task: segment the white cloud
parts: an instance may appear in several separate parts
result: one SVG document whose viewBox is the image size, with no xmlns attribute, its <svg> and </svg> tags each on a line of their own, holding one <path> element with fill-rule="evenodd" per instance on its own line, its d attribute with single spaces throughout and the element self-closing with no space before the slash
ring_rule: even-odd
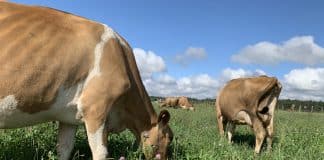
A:
<svg viewBox="0 0 324 160">
<path fill-rule="evenodd" d="M 207 56 L 207 54 L 204 48 L 200 48 L 191 47 L 187 48 L 185 52 L 182 54 L 177 54 L 175 58 L 175 61 L 180 64 L 184 66 L 188 65 L 190 63 L 195 60 L 201 60 L 206 58 Z"/>
<path fill-rule="evenodd" d="M 227 68 L 222 71 L 222 74 L 220 78 L 223 83 L 232 79 L 248 77 L 263 75 L 265 75 L 267 74 L 263 71 L 259 69 L 254 70 L 256 71 L 245 70 L 241 68 L 237 69 L 236 69 Z"/>
<path fill-rule="evenodd" d="M 154 76 L 148 79 L 144 80 L 144 84 L 146 88 L 150 95 L 159 96 L 186 96 L 196 98 L 215 98 L 216 95 L 221 86 L 229 80 L 234 79 L 232 78 L 247 77 L 256 76 L 265 74 L 265 72 L 261 70 L 257 70 L 253 71 L 241 69 L 232 69 L 228 68 L 223 71 L 221 77 L 213 77 L 207 74 L 201 74 L 190 76 L 181 77 L 177 79 L 167 74 L 163 73 L 158 76 Z"/>
<path fill-rule="evenodd" d="M 196 98 L 214 98 L 221 87 L 228 81 L 235 78 L 248 77 L 263 75 L 267 74 L 263 71 L 258 69 L 254 70 L 247 70 L 240 68 L 237 69 L 227 68 L 222 71 L 219 77 L 213 77 L 207 74 L 202 74 L 187 76 L 176 78 L 167 73 L 167 68 L 163 59 L 163 58 L 150 51 L 144 51 L 143 49 L 135 48 L 134 51 L 137 63 L 145 86 L 150 95 L 155 96 L 186 96 Z M 283 98 L 297 99 L 312 100 L 324 100 L 324 68 L 306 68 L 304 69 L 295 69 L 285 75 L 283 80 L 279 80 L 283 83 L 283 90 L 280 97 Z"/>
<path fill-rule="evenodd" d="M 135 48 L 133 49 L 136 61 L 142 77 L 144 80 L 149 78 L 151 77 L 153 73 L 158 73 L 167 71 L 166 70 L 166 66 L 164 60 L 159 56 L 154 53 L 155 52 L 150 51 L 146 51 L 140 48 Z"/>
<path fill-rule="evenodd" d="M 289 72 L 288 74 L 284 75 L 283 85 L 282 98 L 296 99 L 307 100 L 324 100 L 324 68 L 304 68 L 302 69 L 295 69 Z"/>
<path fill-rule="evenodd" d="M 276 44 L 269 42 L 260 42 L 256 44 L 247 46 L 231 57 L 233 61 L 245 64 L 261 64 L 272 65 L 280 63 L 285 61 L 292 62 L 309 65 L 324 64 L 324 48 L 320 46 L 314 42 L 314 38 L 311 36 L 298 36 L 290 39 L 280 44 Z"/>
<path fill-rule="evenodd" d="M 175 78 L 171 77 L 172 76 L 165 74 L 160 75 L 157 79 L 157 83 L 158 82 L 165 84 L 172 84 L 176 83 L 176 82 Z"/>
<path fill-rule="evenodd" d="M 218 81 L 207 74 L 202 74 L 193 76 L 183 77 L 176 79 L 172 77 L 169 75 L 164 74 L 156 78 L 154 76 L 153 78 L 146 81 L 144 81 L 144 83 L 150 95 L 161 96 L 185 96 L 197 98 L 214 98 L 218 89 L 219 84 Z"/>
<path fill-rule="evenodd" d="M 134 51 L 135 56 L 138 67 L 145 86 L 150 95 L 155 96 L 186 96 L 196 98 L 215 98 L 220 86 L 227 81 L 234 78 L 251 76 L 263 74 L 265 73 L 261 70 L 252 71 L 241 69 L 234 69 L 228 68 L 223 71 L 221 77 L 216 78 L 211 76 L 207 74 L 201 74 L 176 78 L 166 73 L 167 68 L 163 59 L 163 58 L 157 55 L 151 51 L 146 51 L 139 48 L 135 48 Z M 205 54 L 196 54 L 197 52 L 188 51 L 187 55 L 196 56 L 196 58 L 201 57 Z"/>
<path fill-rule="evenodd" d="M 151 51 L 146 51 L 139 48 L 135 48 L 134 51 L 135 58 L 140 71 L 141 76 L 143 80 L 145 86 L 150 95 L 159 96 L 185 96 L 197 98 L 208 98 L 215 97 L 219 85 L 218 81 L 207 74 L 202 74 L 185 77 L 175 78 L 170 75 L 166 73 L 167 68 L 163 59 L 163 58 L 157 55 Z M 199 59 L 204 59 L 206 56 L 205 50 L 202 48 L 197 48 L 189 47 L 186 51 L 184 55 L 184 59 L 188 60 Z"/>
<path fill-rule="evenodd" d="M 144 50 L 136 47 L 134 50 L 135 57 L 145 86 L 150 95 L 155 96 L 185 96 L 197 98 L 214 98 L 221 87 L 228 81 L 235 78 L 257 76 L 267 74 L 263 71 L 258 69 L 254 70 L 247 70 L 240 68 L 236 69 L 226 68 L 222 71 L 219 77 L 213 77 L 207 74 L 201 74 L 176 78 L 168 74 L 167 73 L 167 67 L 162 57 L 158 56 L 153 52 Z M 283 99 L 317 100 L 324 100 L 324 68 L 303 68 L 301 69 L 295 69 L 284 75 L 280 81 L 283 85 L 283 89 L 280 98 Z M 303 41 L 296 39 L 292 39 L 284 43 L 285 48 L 297 48 L 295 46 L 301 46 L 307 42 L 307 38 Z M 314 52 L 314 55 L 321 52 Z M 265 57 L 261 59 L 268 59 Z M 320 59 L 316 61 L 322 61 Z"/>
</svg>

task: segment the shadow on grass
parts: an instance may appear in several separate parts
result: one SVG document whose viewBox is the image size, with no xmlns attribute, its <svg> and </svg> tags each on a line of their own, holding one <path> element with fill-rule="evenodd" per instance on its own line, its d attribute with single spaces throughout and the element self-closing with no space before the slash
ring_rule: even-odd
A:
<svg viewBox="0 0 324 160">
<path fill-rule="evenodd" d="M 126 134 L 121 135 L 115 134 L 113 134 L 109 136 L 108 141 L 108 147 L 109 157 L 113 159 L 118 159 L 123 156 L 123 157 L 130 158 L 128 157 L 139 159 L 138 157 L 143 157 L 141 152 L 139 151 L 139 147 L 135 142 L 135 138 L 128 136 L 124 135 Z M 76 142 L 76 144 L 73 153 L 73 160 L 80 160 L 91 159 L 91 151 L 87 141 L 86 137 L 80 136 L 82 137 L 77 137 Z"/>
<path fill-rule="evenodd" d="M 234 134 L 232 139 L 233 143 L 237 144 L 242 145 L 248 144 L 249 147 L 254 148 L 255 142 L 255 136 L 252 134 Z"/>
<path fill-rule="evenodd" d="M 255 145 L 255 135 L 253 134 L 234 134 L 232 140 L 234 144 L 245 145 L 247 144 L 249 147 L 254 149 Z M 273 147 L 276 142 L 277 142 L 278 138 L 274 136 L 272 145 Z M 266 146 L 266 138 L 265 138 L 263 143 L 263 147 Z"/>
<path fill-rule="evenodd" d="M 0 135 L 1 135 L 0 142 L 0 159 L 29 159 L 33 160 L 44 159 L 57 159 L 56 147 L 57 133 L 57 125 L 50 123 L 36 127 L 32 127 L 14 130 L 1 130 Z M 135 142 L 135 138 L 129 131 L 118 134 L 113 134 L 109 135 L 108 141 L 108 145 L 109 157 L 116 159 L 118 159 L 122 156 L 127 158 L 125 159 L 144 159 L 143 153 L 141 151 L 139 147 Z M 91 159 L 91 151 L 87 139 L 84 128 L 82 126 L 77 132 L 75 141 L 74 150 L 72 151 L 71 158 L 74 160 L 86 160 Z M 168 155 L 169 159 L 178 159 L 185 156 L 187 154 L 185 150 L 188 144 L 184 144 L 180 143 L 175 139 L 168 150 Z"/>
<path fill-rule="evenodd" d="M 127 158 L 125 159 L 133 159 L 140 160 L 145 159 L 143 154 L 139 145 L 135 143 L 135 138 L 126 137 L 125 135 L 110 135 L 108 142 L 109 157 L 116 159 L 118 159 L 122 156 Z M 167 154 L 168 159 L 182 159 L 187 154 L 185 144 L 179 144 L 176 139 L 175 141 L 173 141 L 168 149 Z M 84 139 L 79 139 L 79 144 L 77 141 L 77 144 L 75 148 L 75 154 L 73 159 L 76 160 L 90 159 L 91 157 L 91 152 L 89 147 Z M 81 153 L 83 154 L 78 154 Z"/>
</svg>

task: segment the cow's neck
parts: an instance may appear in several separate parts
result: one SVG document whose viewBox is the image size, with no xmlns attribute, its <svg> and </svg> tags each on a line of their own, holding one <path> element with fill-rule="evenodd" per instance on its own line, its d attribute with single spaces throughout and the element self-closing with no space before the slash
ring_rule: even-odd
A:
<svg viewBox="0 0 324 160">
<path fill-rule="evenodd" d="M 126 61 L 128 62 L 127 64 L 129 68 L 130 78 L 133 83 L 133 87 L 130 92 L 129 92 L 127 97 L 129 97 L 133 100 L 126 102 L 132 102 L 128 105 L 130 108 L 131 112 L 128 113 L 133 114 L 131 117 L 136 119 L 131 119 L 132 124 L 133 124 L 131 129 L 134 131 L 138 139 L 139 138 L 142 132 L 149 130 L 157 123 L 157 116 L 156 112 L 155 112 L 152 104 L 143 84 L 136 62 L 133 52 L 132 48 L 128 45 L 122 47 L 125 54 Z"/>
<path fill-rule="evenodd" d="M 130 122 L 133 122 L 129 124 L 128 128 L 132 130 L 137 138 L 140 138 L 140 136 L 143 132 L 148 131 L 157 124 L 157 115 L 154 109 L 148 96 L 144 92 L 143 98 L 137 98 L 137 99 L 133 104 L 133 107 L 131 103 L 129 106 L 132 111 L 128 113 L 134 114 L 133 115 L 129 117 L 136 118 L 134 119 L 130 119 L 129 123 Z M 137 105 L 134 106 L 134 103 L 135 104 Z M 136 97 L 135 94 L 134 97 Z"/>
</svg>

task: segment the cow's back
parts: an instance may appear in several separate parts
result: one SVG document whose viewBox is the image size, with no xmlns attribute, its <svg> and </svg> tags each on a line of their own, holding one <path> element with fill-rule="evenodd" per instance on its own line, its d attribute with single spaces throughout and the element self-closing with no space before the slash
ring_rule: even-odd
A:
<svg viewBox="0 0 324 160">
<path fill-rule="evenodd" d="M 168 105 L 172 107 L 176 107 L 178 104 L 179 99 L 176 97 L 168 97 L 165 99 L 165 103 Z"/>
<path fill-rule="evenodd" d="M 249 113 L 256 114 L 258 105 L 260 99 L 278 80 L 275 78 L 264 76 L 253 78 L 242 78 L 234 79 L 228 82 L 223 88 L 220 92 L 217 100 L 222 113 L 225 117 L 232 118 L 241 110 L 248 111 Z"/>
<path fill-rule="evenodd" d="M 229 81 L 220 91 L 217 99 L 222 115 L 224 115 L 226 117 L 231 119 L 235 117 L 236 113 L 237 113 L 242 110 L 246 110 L 247 109 L 246 106 L 247 105 L 246 98 L 244 95 L 245 83 L 243 79 L 236 79 Z"/>
<path fill-rule="evenodd" d="M 41 7 L 25 6 L 4 2 L 0 2 L 0 102 L 0 114 L 3 116 L 16 108 L 23 112 L 30 114 L 36 113 L 44 110 L 48 110 L 53 104 L 64 105 L 72 99 L 78 88 L 78 84 L 84 81 L 89 71 L 93 64 L 95 46 L 100 41 L 100 37 L 103 31 L 103 26 L 96 23 L 74 15 L 52 9 L 45 8 Z M 60 100 L 58 96 L 62 97 L 66 97 Z"/>
</svg>

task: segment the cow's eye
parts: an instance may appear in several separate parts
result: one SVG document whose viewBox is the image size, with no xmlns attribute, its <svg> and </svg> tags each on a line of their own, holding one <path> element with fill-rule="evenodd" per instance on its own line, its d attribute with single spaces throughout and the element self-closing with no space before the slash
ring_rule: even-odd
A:
<svg viewBox="0 0 324 160">
<path fill-rule="evenodd" d="M 152 149 L 154 149 L 154 150 L 158 149 L 158 145 L 151 145 Z"/>
<path fill-rule="evenodd" d="M 149 138 L 149 134 L 148 133 L 144 133 L 143 136 L 145 139 Z"/>
</svg>

